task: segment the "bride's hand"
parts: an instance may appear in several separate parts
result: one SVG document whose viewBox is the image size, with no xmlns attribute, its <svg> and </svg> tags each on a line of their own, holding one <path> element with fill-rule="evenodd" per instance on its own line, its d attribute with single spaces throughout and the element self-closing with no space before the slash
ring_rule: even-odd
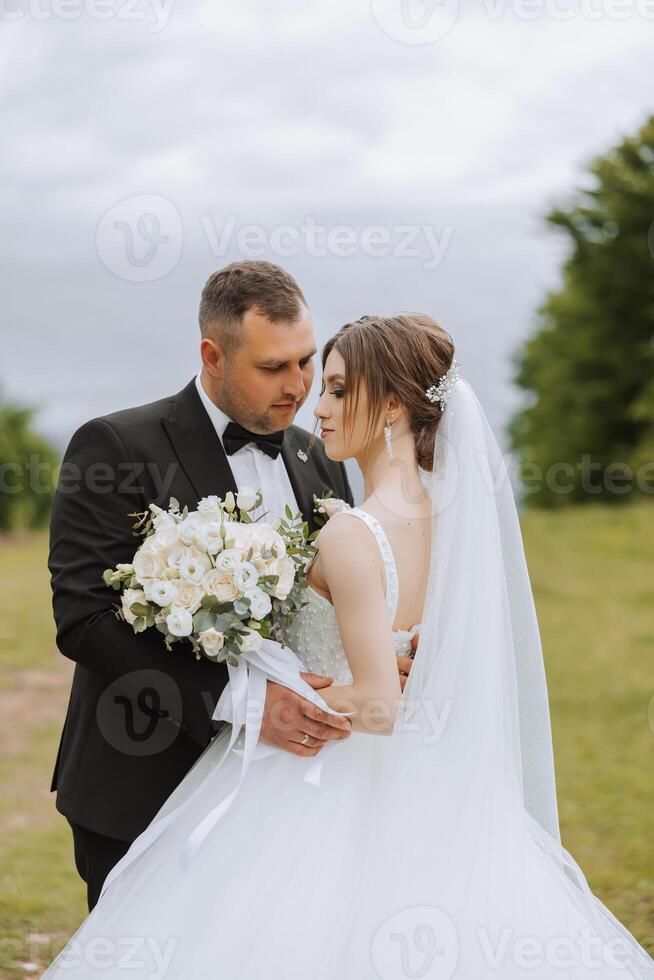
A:
<svg viewBox="0 0 654 980">
<path fill-rule="evenodd" d="M 336 716 L 323 710 L 289 689 L 272 681 L 268 681 L 260 737 L 260 741 L 300 756 L 315 756 L 329 740 L 346 738 L 351 734 L 352 724 L 348 718 Z M 330 686 L 334 679 L 302 671 L 301 676 L 315 691 Z"/>
</svg>

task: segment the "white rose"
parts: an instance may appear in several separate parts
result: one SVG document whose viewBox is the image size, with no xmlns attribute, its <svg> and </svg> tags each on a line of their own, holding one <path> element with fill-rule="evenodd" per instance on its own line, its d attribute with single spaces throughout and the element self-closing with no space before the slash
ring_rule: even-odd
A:
<svg viewBox="0 0 654 980">
<path fill-rule="evenodd" d="M 166 527 L 158 531 L 147 537 L 141 548 L 156 553 L 163 554 L 168 549 L 176 544 L 179 540 L 177 526 Z"/>
<path fill-rule="evenodd" d="M 205 593 L 202 585 L 187 581 L 181 581 L 176 588 L 176 594 L 175 605 L 181 608 L 187 609 L 193 615 L 200 607 L 202 599 Z"/>
<path fill-rule="evenodd" d="M 272 551 L 274 547 L 276 557 L 279 558 L 286 556 L 286 546 L 283 538 L 274 528 L 266 524 L 260 525 L 253 525 L 256 538 L 258 542 L 260 551 L 268 550 Z"/>
<path fill-rule="evenodd" d="M 218 522 L 213 521 L 201 524 L 194 536 L 194 542 L 200 549 L 211 554 L 215 554 L 223 549 L 222 525 Z"/>
<path fill-rule="evenodd" d="M 138 616 L 131 611 L 131 605 L 137 603 L 147 604 L 147 598 L 144 591 L 140 589 L 126 589 L 121 598 L 122 611 L 126 621 L 132 626 Z"/>
<path fill-rule="evenodd" d="M 218 631 L 213 627 L 199 633 L 199 641 L 205 652 L 210 657 L 217 656 L 223 646 L 225 641 L 225 637 L 223 633 Z"/>
<path fill-rule="evenodd" d="M 235 585 L 232 578 L 224 572 L 219 569 L 212 569 L 204 575 L 202 582 L 205 594 L 214 596 L 221 602 L 230 602 L 236 599 L 239 595 L 239 591 Z"/>
<path fill-rule="evenodd" d="M 277 563 L 278 559 L 274 558 L 275 557 L 264 559 L 260 557 L 252 559 L 252 562 L 258 570 L 260 576 L 276 574 Z"/>
<path fill-rule="evenodd" d="M 293 585 L 295 577 L 295 565 L 291 558 L 286 557 L 280 559 L 273 563 L 270 563 L 270 570 L 268 574 L 279 576 L 279 580 L 275 586 L 273 594 L 280 599 L 286 599 Z"/>
<path fill-rule="evenodd" d="M 258 495 L 258 493 L 256 489 L 249 487 L 243 487 L 239 489 L 237 496 L 237 505 L 240 510 L 247 512 L 254 509 Z"/>
<path fill-rule="evenodd" d="M 191 613 L 186 609 L 174 606 L 165 620 L 168 631 L 171 635 L 179 637 L 185 637 L 191 635 L 193 628 L 193 623 Z"/>
<path fill-rule="evenodd" d="M 222 517 L 221 502 L 221 498 L 215 495 L 211 495 L 201 499 L 198 504 L 197 511 L 203 521 L 212 522 L 220 522 Z"/>
<path fill-rule="evenodd" d="M 178 565 L 180 578 L 190 582 L 199 583 L 207 571 L 212 568 L 210 559 L 196 548 L 189 548 L 185 557 L 180 560 Z"/>
<path fill-rule="evenodd" d="M 215 562 L 216 568 L 225 573 L 232 575 L 237 567 L 242 563 L 242 556 L 240 550 L 233 548 L 228 548 L 223 551 L 216 557 Z"/>
<path fill-rule="evenodd" d="M 262 642 L 261 634 L 258 631 L 248 628 L 246 634 L 239 636 L 240 645 L 242 652 L 254 652 L 260 649 Z"/>
<path fill-rule="evenodd" d="M 156 531 L 158 531 L 173 527 L 176 527 L 176 520 L 168 513 L 163 511 L 155 517 L 152 523 Z"/>
<path fill-rule="evenodd" d="M 259 576 L 257 569 L 251 562 L 243 562 L 234 570 L 233 579 L 235 584 L 241 592 L 245 592 L 254 588 L 257 584 Z"/>
<path fill-rule="evenodd" d="M 164 569 L 164 562 L 161 556 L 155 552 L 139 549 L 134 557 L 133 564 L 134 573 L 140 581 L 159 577 Z"/>
<path fill-rule="evenodd" d="M 247 525 L 235 522 L 227 522 L 226 527 L 225 543 L 226 548 L 239 550 L 241 554 L 247 552 L 252 548 L 257 552 L 259 549 L 259 545 L 255 530 L 256 524 Z"/>
<path fill-rule="evenodd" d="M 185 545 L 191 545 L 195 535 L 201 525 L 201 519 L 195 514 L 191 514 L 177 525 L 176 530 L 179 537 Z"/>
<path fill-rule="evenodd" d="M 253 619 L 262 620 L 272 610 L 272 603 L 269 595 L 258 587 L 256 587 L 247 593 L 247 598 L 251 599 L 251 612 Z"/>
<path fill-rule="evenodd" d="M 179 563 L 187 554 L 188 549 L 178 538 L 175 543 L 164 551 L 162 555 L 169 569 L 178 569 Z"/>
<path fill-rule="evenodd" d="M 146 583 L 144 590 L 146 596 L 149 601 L 153 602 L 162 607 L 170 605 L 175 601 L 177 593 L 177 587 L 173 581 L 162 579 L 155 579 Z"/>
</svg>

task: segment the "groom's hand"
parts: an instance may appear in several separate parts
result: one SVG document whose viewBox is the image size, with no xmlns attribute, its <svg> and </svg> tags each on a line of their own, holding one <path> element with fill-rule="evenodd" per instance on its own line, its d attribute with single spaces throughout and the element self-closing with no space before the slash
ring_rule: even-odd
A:
<svg viewBox="0 0 654 980">
<path fill-rule="evenodd" d="M 412 651 L 411 656 L 407 657 L 398 656 L 397 659 L 400 678 L 401 690 L 404 691 L 410 671 L 413 665 L 413 658 L 417 650 L 419 641 L 419 634 L 416 634 L 412 637 L 411 644 Z"/>
<path fill-rule="evenodd" d="M 301 756 L 315 756 L 329 740 L 346 738 L 351 734 L 352 724 L 349 718 L 332 715 L 284 686 L 268 681 L 260 738 L 262 742 Z M 334 679 L 302 671 L 301 676 L 315 691 L 330 686 Z"/>
</svg>

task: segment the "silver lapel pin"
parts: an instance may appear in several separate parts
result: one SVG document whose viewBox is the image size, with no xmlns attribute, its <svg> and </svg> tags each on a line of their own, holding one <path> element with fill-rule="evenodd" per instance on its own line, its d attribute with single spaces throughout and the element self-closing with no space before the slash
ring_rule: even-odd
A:
<svg viewBox="0 0 654 980">
<path fill-rule="evenodd" d="M 302 450 L 298 450 L 297 453 L 297 457 L 301 462 L 305 463 L 308 461 L 308 457 L 306 453 Z"/>
</svg>

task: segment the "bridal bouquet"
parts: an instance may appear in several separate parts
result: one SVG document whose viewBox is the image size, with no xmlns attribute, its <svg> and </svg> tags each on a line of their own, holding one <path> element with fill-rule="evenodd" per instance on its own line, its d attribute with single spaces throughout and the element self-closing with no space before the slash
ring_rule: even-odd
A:
<svg viewBox="0 0 654 980">
<path fill-rule="evenodd" d="M 151 503 L 147 511 L 129 516 L 138 518 L 134 533 L 146 535 L 131 562 L 103 572 L 104 584 L 123 593 L 116 615 L 131 625 L 136 634 L 153 627 L 163 633 L 168 650 L 175 641 L 189 641 L 197 656 L 237 666 L 239 654 L 258 651 L 264 638 L 283 642 L 287 626 L 306 602 L 306 568 L 315 550 L 307 524 L 287 507 L 285 516 L 270 523 L 254 522 L 250 515 L 263 502 L 261 492 L 243 488 L 236 497 L 230 491 L 224 500 L 214 495 L 201 499 L 195 512 L 179 508 L 179 503 L 172 497 L 167 511 Z"/>
</svg>

